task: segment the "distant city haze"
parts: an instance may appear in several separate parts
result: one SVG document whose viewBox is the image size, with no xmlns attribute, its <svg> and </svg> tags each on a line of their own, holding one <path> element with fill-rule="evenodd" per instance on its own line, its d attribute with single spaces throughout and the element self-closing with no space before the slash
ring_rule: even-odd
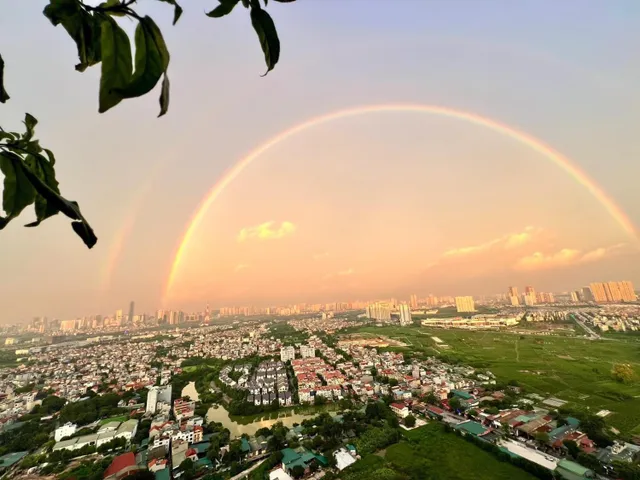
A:
<svg viewBox="0 0 640 480">
<path fill-rule="evenodd" d="M 153 4 L 149 12 L 161 25 L 171 52 L 172 105 L 169 114 L 158 121 L 156 95 L 125 102 L 103 116 L 97 113 L 98 71 L 75 72 L 76 48 L 61 27 L 53 28 L 41 13 L 45 1 L 16 2 L 0 32 L 6 84 L 12 98 L 0 111 L 3 128 L 19 129 L 25 110 L 39 118 L 38 138 L 56 153 L 61 191 L 79 203 L 100 239 L 96 247 L 87 251 L 63 218 L 52 218 L 36 229 L 24 229 L 16 221 L 0 233 L 0 323 L 22 322 L 36 316 L 64 318 L 121 310 L 135 314 L 163 309 L 203 311 L 207 303 L 213 307 L 399 298 L 409 303 L 411 294 L 465 296 L 506 293 L 509 286 L 533 285 L 541 292 L 575 291 L 594 282 L 631 281 L 640 285 L 640 255 L 636 225 L 640 224 L 638 126 L 640 122 L 640 64 L 631 45 L 640 45 L 640 12 L 635 1 L 561 3 L 550 1 L 406 2 L 392 11 L 384 1 L 268 3 L 283 42 L 280 64 L 264 78 L 260 47 L 243 11 L 215 21 L 190 6 L 176 28 L 170 27 L 172 9 Z M 315 117 L 351 107 L 383 104 L 433 105 L 480 116 L 528 135 L 567 157 L 613 203 L 619 216 L 587 186 L 541 152 L 514 137 L 465 119 L 419 111 L 378 111 L 329 121 L 303 130 L 273 144 L 223 187 L 193 230 L 168 287 L 177 251 L 201 203 L 242 159 L 278 134 Z"/>
</svg>

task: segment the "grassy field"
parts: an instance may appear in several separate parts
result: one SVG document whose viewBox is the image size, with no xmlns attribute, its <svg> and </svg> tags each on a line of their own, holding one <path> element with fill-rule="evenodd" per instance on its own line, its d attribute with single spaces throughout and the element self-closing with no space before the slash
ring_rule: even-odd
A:
<svg viewBox="0 0 640 480">
<path fill-rule="evenodd" d="M 128 416 L 124 415 L 120 416 L 116 416 L 100 420 L 99 425 L 103 425 L 110 422 L 123 422 L 128 420 Z"/>
<path fill-rule="evenodd" d="M 404 473 L 413 479 L 430 479 L 465 480 L 473 478 L 475 480 L 530 480 L 537 478 L 517 467 L 500 461 L 493 455 L 455 435 L 444 431 L 443 426 L 437 423 L 430 423 L 422 427 L 405 433 L 406 437 L 415 441 L 411 443 L 403 442 L 395 444 L 387 448 L 385 458 L 394 468 Z"/>
<path fill-rule="evenodd" d="M 403 349 L 393 349 L 432 355 L 437 353 L 456 358 L 477 368 L 490 370 L 502 381 L 517 380 L 530 392 L 542 395 L 551 395 L 570 402 L 572 406 L 589 410 L 594 413 L 602 409 L 614 412 L 606 419 L 608 424 L 625 433 L 640 433 L 640 338 L 632 336 L 610 340 L 593 341 L 568 337 L 521 335 L 495 331 L 475 332 L 456 330 L 428 329 L 420 327 L 363 327 L 362 332 L 384 335 L 403 341 L 409 346 Z M 636 373 L 636 382 L 626 385 L 615 382 L 610 373 L 614 363 L 631 363 Z M 450 348 L 441 348 L 433 339 L 434 335 Z"/>
</svg>

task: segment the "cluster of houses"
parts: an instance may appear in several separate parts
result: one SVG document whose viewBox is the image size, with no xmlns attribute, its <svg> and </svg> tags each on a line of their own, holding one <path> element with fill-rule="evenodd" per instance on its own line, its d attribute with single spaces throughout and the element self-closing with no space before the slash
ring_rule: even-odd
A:
<svg viewBox="0 0 640 480">
<path fill-rule="evenodd" d="M 316 397 L 322 397 L 329 401 L 343 399 L 343 391 L 342 386 L 345 382 L 345 376 L 340 372 L 325 362 L 322 358 L 316 357 L 297 359 L 291 362 L 297 380 L 299 400 L 303 403 L 314 402 Z"/>
<path fill-rule="evenodd" d="M 292 394 L 290 388 L 290 383 L 285 364 L 281 361 L 264 361 L 258 365 L 254 373 L 251 375 L 251 367 L 247 365 L 242 365 L 234 367 L 225 367 L 221 373 L 220 378 L 227 385 L 248 391 L 246 401 L 257 406 L 264 405 L 262 406 L 270 405 L 277 400 L 280 406 L 287 406 L 292 405 Z M 235 384 L 229 384 L 228 380 L 234 381 L 228 376 L 232 368 L 243 373 Z"/>
</svg>

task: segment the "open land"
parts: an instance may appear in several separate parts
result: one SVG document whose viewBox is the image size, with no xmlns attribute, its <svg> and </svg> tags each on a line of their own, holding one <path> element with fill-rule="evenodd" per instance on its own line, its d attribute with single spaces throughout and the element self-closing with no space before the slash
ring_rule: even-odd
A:
<svg viewBox="0 0 640 480">
<path fill-rule="evenodd" d="M 432 422 L 424 426 L 404 433 L 405 437 L 412 441 L 394 444 L 387 448 L 385 458 L 394 468 L 415 478 L 425 478 L 421 476 L 428 472 L 427 478 L 432 479 L 465 480 L 471 477 L 475 480 L 528 480 L 536 478 L 525 471 L 511 464 L 502 462 L 490 453 L 471 445 L 465 440 L 450 432 L 446 432 L 441 424 Z"/>
<path fill-rule="evenodd" d="M 478 369 L 486 368 L 496 375 L 500 381 L 517 380 L 530 393 L 559 398 L 569 402 L 567 406 L 596 413 L 600 410 L 609 410 L 613 413 L 607 417 L 607 424 L 627 434 L 640 434 L 640 381 L 627 384 L 616 383 L 611 376 L 612 366 L 617 363 L 630 363 L 636 372 L 640 372 L 640 339 L 632 336 L 614 341 L 584 339 L 568 337 L 519 335 L 507 332 L 489 331 L 475 332 L 455 330 L 429 329 L 421 327 L 389 327 L 363 327 L 360 332 L 387 336 L 399 340 L 409 346 L 402 348 L 394 346 L 395 350 L 427 355 L 439 355 L 466 363 Z M 444 350 L 432 339 L 434 335 L 450 347 Z"/>
</svg>

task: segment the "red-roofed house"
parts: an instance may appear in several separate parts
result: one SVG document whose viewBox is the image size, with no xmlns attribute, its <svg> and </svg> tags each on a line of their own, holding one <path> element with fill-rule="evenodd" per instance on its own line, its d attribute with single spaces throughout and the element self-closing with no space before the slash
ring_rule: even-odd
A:
<svg viewBox="0 0 640 480">
<path fill-rule="evenodd" d="M 115 457 L 112 462 L 103 474 L 103 478 L 106 480 L 119 480 L 128 476 L 142 469 L 136 464 L 135 455 L 131 452 L 129 452 Z"/>
<path fill-rule="evenodd" d="M 403 403 L 391 403 L 390 406 L 391 410 L 397 415 L 402 418 L 406 418 L 409 414 L 410 413 L 408 407 Z"/>
</svg>

